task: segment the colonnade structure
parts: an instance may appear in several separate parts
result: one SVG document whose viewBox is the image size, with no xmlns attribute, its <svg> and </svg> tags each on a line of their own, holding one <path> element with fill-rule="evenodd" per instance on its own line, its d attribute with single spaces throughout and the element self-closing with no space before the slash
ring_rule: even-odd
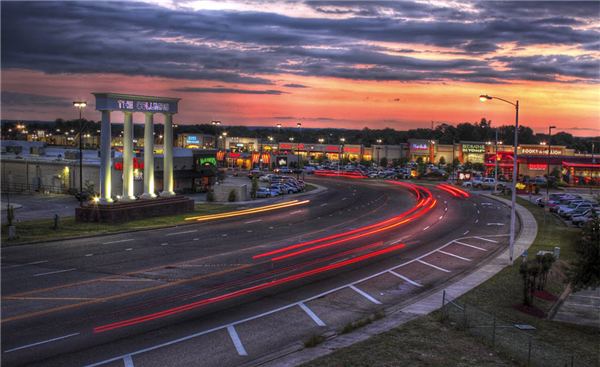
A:
<svg viewBox="0 0 600 367">
<path fill-rule="evenodd" d="M 145 199 L 157 198 L 154 192 L 154 114 L 161 113 L 164 117 L 164 134 L 163 190 L 160 195 L 164 197 L 176 196 L 173 190 L 173 115 L 178 113 L 178 103 L 181 99 L 177 98 L 145 96 L 111 93 L 92 93 L 96 99 L 96 109 L 102 113 L 101 126 L 101 147 L 100 204 L 112 204 L 111 190 L 111 112 L 121 111 L 124 115 L 123 144 L 123 193 L 121 201 L 132 201 L 136 199 L 134 195 L 133 128 L 133 114 L 137 112 L 145 113 L 144 140 L 144 191 L 140 198 Z"/>
</svg>

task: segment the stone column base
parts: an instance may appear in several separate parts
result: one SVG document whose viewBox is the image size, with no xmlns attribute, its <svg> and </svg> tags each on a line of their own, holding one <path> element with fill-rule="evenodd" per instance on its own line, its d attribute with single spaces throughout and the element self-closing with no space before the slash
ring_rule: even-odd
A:
<svg viewBox="0 0 600 367">
<path fill-rule="evenodd" d="M 111 198 L 100 198 L 98 202 L 99 205 L 107 205 L 114 204 L 114 200 Z"/>
<path fill-rule="evenodd" d="M 153 199 L 157 198 L 157 195 L 149 193 L 143 193 L 140 197 L 140 199 Z"/>
<path fill-rule="evenodd" d="M 168 191 L 164 191 L 160 193 L 160 196 L 163 197 L 173 197 L 177 195 L 175 193 L 171 191 L 172 192 Z"/>
<path fill-rule="evenodd" d="M 118 200 L 120 201 L 127 202 L 134 201 L 136 200 L 135 196 L 123 196 L 123 197 Z"/>
</svg>

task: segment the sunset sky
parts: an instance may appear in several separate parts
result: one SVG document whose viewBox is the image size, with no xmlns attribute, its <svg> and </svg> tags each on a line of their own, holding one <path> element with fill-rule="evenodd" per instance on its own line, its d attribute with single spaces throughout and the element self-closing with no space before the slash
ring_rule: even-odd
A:
<svg viewBox="0 0 600 367">
<path fill-rule="evenodd" d="M 487 94 L 520 103 L 520 123 L 544 133 L 549 125 L 577 136 L 597 136 L 600 132 L 600 2 L 547 2 L 356 1 L 221 1 L 81 2 L 1 2 L 1 119 L 46 120 L 78 118 L 71 101 L 84 100 L 90 103 L 83 117 L 100 121 L 100 113 L 94 110 L 93 92 L 109 92 L 182 98 L 175 124 L 198 124 L 220 119 L 224 125 L 287 126 L 349 128 L 391 128 L 399 130 L 431 126 L 431 121 L 453 124 L 478 121 L 484 116 L 495 126 L 515 123 L 514 107 L 500 101 L 479 102 L 478 95 Z M 112 122 L 123 122 L 122 113 L 112 113 Z M 135 114 L 135 122 L 143 122 L 143 114 Z"/>
</svg>

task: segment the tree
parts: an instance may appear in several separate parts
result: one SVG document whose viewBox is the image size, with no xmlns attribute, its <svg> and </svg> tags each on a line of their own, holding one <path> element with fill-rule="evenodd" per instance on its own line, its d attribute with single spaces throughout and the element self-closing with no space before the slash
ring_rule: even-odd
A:
<svg viewBox="0 0 600 367">
<path fill-rule="evenodd" d="M 380 162 L 380 166 L 387 167 L 388 163 L 388 161 L 386 157 L 382 157 L 384 158 L 381 158 Z"/>
<path fill-rule="evenodd" d="M 595 288 L 600 287 L 600 222 L 596 212 L 593 212 L 593 219 L 585 224 L 582 231 L 581 238 L 575 243 L 575 250 L 579 257 L 571 263 L 567 273 L 569 281 L 570 281 L 574 292 L 590 287 Z"/>
<path fill-rule="evenodd" d="M 207 194 L 206 201 L 209 202 L 214 202 L 215 199 L 214 198 L 213 192 L 209 187 Z"/>
<path fill-rule="evenodd" d="M 229 194 L 228 201 L 231 202 L 235 202 L 236 200 L 236 195 L 235 190 L 232 189 Z"/>
<path fill-rule="evenodd" d="M 253 175 L 252 181 L 251 192 L 251 196 L 252 198 L 256 198 L 258 189 L 258 179 L 256 175 Z"/>
<path fill-rule="evenodd" d="M 422 164 L 424 162 L 423 157 L 417 157 L 416 162 L 418 164 Z"/>
<path fill-rule="evenodd" d="M 547 282 L 547 277 L 552 267 L 556 260 L 553 254 L 547 254 L 541 255 L 536 255 L 535 260 L 537 262 L 540 264 L 540 275 L 538 280 L 537 289 L 540 290 L 544 290 Z"/>
<path fill-rule="evenodd" d="M 442 166 L 446 165 L 446 160 L 443 156 L 441 157 L 440 157 L 439 161 L 439 165 Z"/>
<path fill-rule="evenodd" d="M 473 163 L 469 162 L 465 162 L 463 165 L 464 170 L 469 171 L 471 171 L 474 167 Z"/>
<path fill-rule="evenodd" d="M 521 276 L 523 280 L 523 304 L 526 306 L 532 306 L 535 292 L 537 285 L 538 278 L 540 275 L 541 269 L 541 265 L 536 261 L 529 262 L 525 262 L 521 263 L 519 270 Z"/>
<path fill-rule="evenodd" d="M 474 163 L 473 165 L 473 169 L 476 171 L 482 172 L 485 171 L 485 165 L 482 163 Z"/>
</svg>

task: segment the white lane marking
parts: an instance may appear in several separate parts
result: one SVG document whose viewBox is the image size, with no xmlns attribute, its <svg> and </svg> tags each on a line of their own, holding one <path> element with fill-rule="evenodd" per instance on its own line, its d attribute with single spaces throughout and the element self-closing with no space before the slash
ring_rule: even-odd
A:
<svg viewBox="0 0 600 367">
<path fill-rule="evenodd" d="M 476 225 L 478 223 L 479 219 L 477 219 L 475 223 Z"/>
<path fill-rule="evenodd" d="M 440 220 L 444 217 L 442 216 L 440 216 L 439 219 Z"/>
<path fill-rule="evenodd" d="M 221 330 L 231 325 L 236 325 L 246 323 L 253 320 L 285 310 L 298 305 L 298 303 L 294 303 L 240 320 L 234 322 L 230 324 L 218 326 L 214 328 L 173 340 L 144 349 L 139 350 L 129 354 L 130 356 L 142 354 L 146 352 L 155 350 L 172 345 L 220 330 Z M 337 287 L 311 297 L 302 301 L 306 303 L 333 293 L 355 284 L 357 284 L 374 278 L 380 276 L 385 273 L 410 264 L 420 259 L 435 253 L 437 250 L 442 249 L 452 244 L 455 241 L 453 240 L 436 249 L 417 258 L 391 268 L 358 280 L 352 283 Z M 85 366 L 86 367 L 97 367 L 105 364 L 123 359 L 127 355 L 123 355 L 116 357 Z M 505 235 L 490 235 L 495 237 L 510 236 L 507 234 Z"/>
<path fill-rule="evenodd" d="M 134 241 L 134 239 L 128 239 L 124 240 L 112 241 L 103 243 L 101 243 L 105 245 L 108 244 L 118 243 L 125 242 Z"/>
<path fill-rule="evenodd" d="M 423 229 L 424 230 L 426 230 L 430 228 L 430 226 L 428 226 Z"/>
<path fill-rule="evenodd" d="M 347 199 L 345 196 L 344 198 L 340 199 L 343 201 Z"/>
<path fill-rule="evenodd" d="M 423 264 L 434 268 L 445 272 L 452 272 L 448 270 L 442 268 L 429 263 L 421 260 L 417 260 L 417 262 L 419 262 Z"/>
<path fill-rule="evenodd" d="M 125 251 L 131 251 L 134 249 L 132 248 L 129 248 L 125 249 Z"/>
<path fill-rule="evenodd" d="M 471 261 L 470 259 L 459 256 L 451 253 L 440 250 L 437 251 L 444 254 L 445 254 L 449 256 L 455 257 L 462 260 L 467 261 Z"/>
<path fill-rule="evenodd" d="M 321 207 L 324 206 L 328 205 L 329 204 L 325 203 L 320 205 Z"/>
<path fill-rule="evenodd" d="M 462 234 L 465 235 L 469 233 L 469 230 L 467 230 L 467 231 Z"/>
<path fill-rule="evenodd" d="M 299 211 L 296 211 L 289 213 L 290 215 L 302 212 L 302 210 L 297 210 Z"/>
<path fill-rule="evenodd" d="M 440 198 L 440 195 L 437 195 L 438 198 Z"/>
<path fill-rule="evenodd" d="M 93 254 L 86 254 L 85 257 L 89 257 L 93 256 Z"/>
<path fill-rule="evenodd" d="M 76 268 L 72 268 L 72 269 L 63 270 L 51 272 L 42 273 L 33 275 L 34 277 L 48 275 L 60 273 L 72 271 L 77 269 Z"/>
<path fill-rule="evenodd" d="M 326 326 L 326 324 L 311 310 L 303 303 L 301 301 L 298 305 L 318 324 L 316 325 L 322 326 Z"/>
<path fill-rule="evenodd" d="M 192 240 L 197 241 L 199 240 L 199 238 L 195 238 Z"/>
<path fill-rule="evenodd" d="M 251 233 L 252 231 L 253 230 L 248 230 L 247 233 Z"/>
<path fill-rule="evenodd" d="M 270 227 L 269 228 L 269 229 L 273 229 L 275 227 L 272 226 Z"/>
<path fill-rule="evenodd" d="M 48 260 L 44 260 L 42 261 L 38 261 L 24 264 L 14 265 L 3 267 L 0 269 L 5 269 L 19 267 L 30 265 L 34 265 L 37 264 L 44 263 L 48 262 Z"/>
<path fill-rule="evenodd" d="M 372 302 L 376 304 L 381 304 L 381 302 L 380 302 L 366 293 L 361 290 L 357 288 L 353 285 L 350 285 L 349 287 L 366 298 Z"/>
<path fill-rule="evenodd" d="M 228 234 L 223 234 L 222 237 L 226 237 L 227 235 Z"/>
<path fill-rule="evenodd" d="M 449 209 L 446 207 L 445 210 L 446 211 Z"/>
<path fill-rule="evenodd" d="M 477 206 L 477 204 L 475 203 L 472 205 Z"/>
<path fill-rule="evenodd" d="M 254 223 L 255 222 L 259 222 L 263 220 L 261 219 L 257 219 L 259 220 L 255 220 L 244 222 L 244 224 Z"/>
<path fill-rule="evenodd" d="M 329 266 L 330 266 L 334 264 L 342 262 L 349 259 L 350 258 L 346 258 L 330 263 Z"/>
<path fill-rule="evenodd" d="M 496 241 L 480 237 L 473 237 L 475 238 L 486 241 L 494 243 L 498 243 L 498 241 Z"/>
<path fill-rule="evenodd" d="M 486 249 L 482 248 L 472 245 L 464 243 L 458 241 L 454 241 L 454 243 L 455 243 L 472 248 L 482 251 L 487 251 Z"/>
<path fill-rule="evenodd" d="M 404 280 L 409 283 L 419 287 L 422 287 L 422 285 L 409 279 L 408 278 L 397 273 L 391 270 L 388 272 Z"/>
<path fill-rule="evenodd" d="M 444 200 L 444 203 L 447 204 L 447 201 Z"/>
<path fill-rule="evenodd" d="M 170 236 L 184 234 L 197 232 L 197 230 L 192 230 L 188 231 L 180 232 L 167 234 L 164 236 Z"/>
<path fill-rule="evenodd" d="M 127 367 L 134 367 L 133 361 L 131 355 L 130 355 L 123 357 L 124 366 Z"/>
<path fill-rule="evenodd" d="M 503 226 L 506 224 L 500 223 L 487 223 L 488 226 Z"/>
<path fill-rule="evenodd" d="M 161 246 L 166 246 L 169 244 L 167 243 L 162 243 Z"/>
<path fill-rule="evenodd" d="M 240 339 L 233 325 L 230 325 L 226 327 L 234 344 L 237 350 L 239 355 L 247 355 L 247 353 L 244 348 Z"/>
<path fill-rule="evenodd" d="M 38 345 L 43 344 L 54 341 L 63 339 L 81 334 L 79 333 L 75 333 L 73 334 L 72 334 L 55 338 L 27 345 L 12 349 L 4 351 L 4 353 L 9 353 L 14 351 L 23 349 Z"/>
<path fill-rule="evenodd" d="M 600 297 L 592 296 L 590 296 L 580 295 L 571 294 L 568 296 L 569 298 L 574 297 L 583 298 L 596 299 L 600 299 Z"/>
<path fill-rule="evenodd" d="M 477 213 L 480 214 L 480 211 L 478 209 Z"/>
</svg>

